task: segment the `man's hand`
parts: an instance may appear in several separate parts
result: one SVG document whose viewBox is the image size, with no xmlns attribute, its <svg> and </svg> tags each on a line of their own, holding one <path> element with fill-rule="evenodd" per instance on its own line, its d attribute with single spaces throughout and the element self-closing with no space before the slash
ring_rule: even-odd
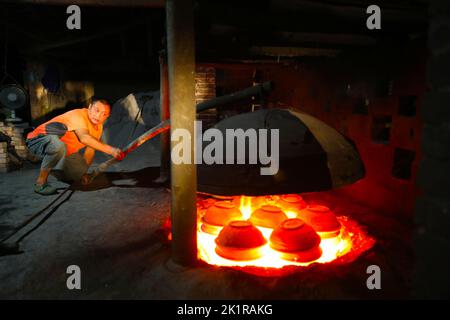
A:
<svg viewBox="0 0 450 320">
<path fill-rule="evenodd" d="M 121 149 L 117 148 L 111 147 L 111 150 L 110 155 L 114 157 L 116 159 L 120 161 L 125 157 L 125 155 L 122 151 Z"/>
</svg>

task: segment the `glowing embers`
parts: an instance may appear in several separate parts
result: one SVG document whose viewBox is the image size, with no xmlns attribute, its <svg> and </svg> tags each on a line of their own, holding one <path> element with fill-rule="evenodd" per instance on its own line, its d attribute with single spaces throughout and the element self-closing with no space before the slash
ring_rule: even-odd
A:
<svg viewBox="0 0 450 320">
<path fill-rule="evenodd" d="M 375 241 L 365 233 L 358 223 L 344 216 L 336 217 L 327 207 L 308 205 L 299 195 L 286 195 L 285 196 L 237 197 L 228 197 L 225 206 L 222 197 L 220 202 L 213 198 L 206 198 L 198 200 L 198 227 L 197 238 L 199 259 L 213 265 L 243 268 L 247 270 L 264 270 L 274 275 L 275 269 L 286 273 L 285 267 L 306 266 L 312 263 L 328 263 L 333 262 L 340 263 L 353 260 L 363 252 L 371 248 Z M 228 213 L 223 217 L 219 215 L 223 212 Z M 213 231 L 208 226 L 215 226 Z"/>
</svg>

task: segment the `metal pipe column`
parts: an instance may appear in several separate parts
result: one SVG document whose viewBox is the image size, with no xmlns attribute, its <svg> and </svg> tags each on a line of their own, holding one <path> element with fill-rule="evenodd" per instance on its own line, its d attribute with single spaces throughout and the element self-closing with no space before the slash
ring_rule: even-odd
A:
<svg viewBox="0 0 450 320">
<path fill-rule="evenodd" d="M 167 56 L 165 51 L 161 51 L 159 59 L 160 63 L 160 118 L 161 122 L 170 119 L 169 90 L 168 68 L 167 63 Z M 170 130 L 165 132 L 161 133 L 160 140 L 160 175 L 157 181 L 161 183 L 165 182 L 169 179 L 170 171 Z"/>
<path fill-rule="evenodd" d="M 169 92 L 171 123 L 171 134 L 180 127 L 186 130 L 191 134 L 191 163 L 176 165 L 171 161 L 172 221 L 172 260 L 176 263 L 186 266 L 195 264 L 197 257 L 196 225 L 197 221 L 196 204 L 196 186 L 197 182 L 196 169 L 194 162 L 195 121 L 196 117 L 195 92 L 195 50 L 192 0 L 167 0 L 166 5 L 167 39 L 169 79 Z M 178 142 L 171 141 L 171 150 Z"/>
</svg>

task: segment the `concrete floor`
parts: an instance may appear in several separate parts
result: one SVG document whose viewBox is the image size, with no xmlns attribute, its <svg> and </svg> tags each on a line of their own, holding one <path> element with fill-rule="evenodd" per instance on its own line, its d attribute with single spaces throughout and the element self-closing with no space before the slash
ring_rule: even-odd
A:
<svg viewBox="0 0 450 320">
<path fill-rule="evenodd" d="M 259 277 L 235 270 L 202 265 L 194 268 L 182 269 L 173 264 L 170 259 L 170 247 L 166 240 L 160 225 L 170 214 L 170 193 L 166 188 L 154 185 L 151 181 L 158 176 L 158 155 L 154 144 L 149 145 L 127 159 L 113 170 L 125 172 L 110 172 L 100 178 L 89 188 L 75 191 L 69 200 L 62 204 L 49 219 L 21 243 L 22 254 L 0 256 L 0 299 L 238 299 L 293 299 L 406 298 L 409 292 L 410 271 L 412 260 L 407 235 L 409 230 L 397 221 L 388 216 L 370 213 L 366 207 L 345 202 L 345 210 L 349 211 L 369 228 L 370 232 L 377 237 L 378 243 L 376 247 L 349 266 L 319 267 L 311 268 L 311 272 L 301 272 L 278 278 Z M 38 171 L 38 165 L 27 164 L 22 170 L 0 175 L 0 235 L 2 239 L 28 217 L 44 207 L 57 196 L 43 197 L 32 192 L 33 183 Z M 372 291 L 366 288 L 366 266 L 376 263 L 382 268 L 383 289 Z M 66 268 L 70 265 L 79 265 L 82 275 L 82 290 L 68 290 L 66 286 Z M 330 200 L 340 198 L 330 193 Z"/>
</svg>

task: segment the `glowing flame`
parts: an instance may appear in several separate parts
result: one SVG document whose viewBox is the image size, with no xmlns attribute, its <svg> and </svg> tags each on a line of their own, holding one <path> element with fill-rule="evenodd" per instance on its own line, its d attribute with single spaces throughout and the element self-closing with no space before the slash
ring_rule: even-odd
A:
<svg viewBox="0 0 450 320">
<path fill-rule="evenodd" d="M 297 213 L 293 211 L 287 210 L 289 211 L 284 211 L 286 215 L 289 219 L 295 218 L 297 217 Z"/>
<path fill-rule="evenodd" d="M 252 202 L 251 204 L 252 199 L 251 197 L 243 196 L 240 199 L 240 206 L 239 208 L 243 216 L 243 219 L 246 220 L 250 219 L 252 212 L 253 212 L 252 207 Z"/>
</svg>

